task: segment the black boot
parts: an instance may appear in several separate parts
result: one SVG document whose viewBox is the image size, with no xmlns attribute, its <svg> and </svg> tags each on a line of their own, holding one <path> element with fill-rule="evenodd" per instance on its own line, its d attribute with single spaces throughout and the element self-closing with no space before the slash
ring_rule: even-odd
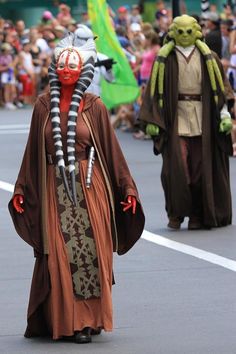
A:
<svg viewBox="0 0 236 354">
<path fill-rule="evenodd" d="M 188 228 L 190 230 L 196 230 L 203 229 L 203 211 L 202 194 L 201 181 L 199 181 L 199 182 L 195 184 L 190 186 L 192 198 L 192 209 L 191 214 L 189 219 Z"/>
<path fill-rule="evenodd" d="M 203 229 L 203 225 L 202 218 L 197 216 L 190 216 L 188 224 L 188 229 L 191 230 L 198 230 Z"/>
<path fill-rule="evenodd" d="M 90 343 L 92 340 L 91 333 L 91 329 L 90 327 L 86 327 L 81 331 L 79 331 L 75 332 L 75 342 L 79 344 Z"/>
<path fill-rule="evenodd" d="M 99 327 L 95 329 L 92 328 L 91 331 L 91 335 L 100 335 L 102 331 L 103 330 Z"/>
<path fill-rule="evenodd" d="M 169 217 L 169 222 L 167 226 L 172 229 L 176 230 L 180 229 L 181 225 L 181 224 L 184 220 L 184 218 L 182 217 Z"/>
</svg>

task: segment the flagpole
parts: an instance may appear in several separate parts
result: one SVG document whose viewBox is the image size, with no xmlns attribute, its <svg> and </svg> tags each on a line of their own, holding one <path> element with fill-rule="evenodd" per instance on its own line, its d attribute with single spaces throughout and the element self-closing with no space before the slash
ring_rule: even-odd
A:
<svg viewBox="0 0 236 354">
<path fill-rule="evenodd" d="M 173 18 L 178 17 L 176 16 L 180 16 L 180 11 L 179 0 L 172 0 L 172 10 Z"/>
</svg>

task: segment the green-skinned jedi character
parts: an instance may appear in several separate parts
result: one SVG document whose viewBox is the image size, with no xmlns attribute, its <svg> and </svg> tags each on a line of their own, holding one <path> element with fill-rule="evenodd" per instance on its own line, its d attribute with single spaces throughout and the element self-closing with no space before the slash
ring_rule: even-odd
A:
<svg viewBox="0 0 236 354">
<path fill-rule="evenodd" d="M 162 154 L 163 162 L 161 180 L 165 195 L 166 209 L 169 220 L 168 227 L 175 229 L 179 229 L 185 217 L 189 217 L 188 229 L 198 229 L 224 226 L 231 223 L 232 212 L 229 173 L 229 157 L 232 153 L 232 145 L 230 132 L 232 128 L 231 118 L 227 108 L 227 101 L 234 98 L 228 82 L 224 75 L 221 64 L 216 54 L 210 50 L 204 42 L 200 26 L 194 18 L 187 15 L 183 15 L 174 19 L 169 29 L 164 45 L 160 50 L 153 66 L 152 72 L 141 109 L 140 116 L 141 122 L 147 134 L 152 136 L 154 143 L 154 151 L 155 155 Z"/>
</svg>

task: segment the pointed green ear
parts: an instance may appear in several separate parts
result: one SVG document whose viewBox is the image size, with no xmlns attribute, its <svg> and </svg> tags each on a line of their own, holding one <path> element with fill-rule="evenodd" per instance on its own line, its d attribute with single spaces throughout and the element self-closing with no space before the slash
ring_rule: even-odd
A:
<svg viewBox="0 0 236 354">
<path fill-rule="evenodd" d="M 215 59 L 212 55 L 210 48 L 202 41 L 198 39 L 197 41 L 196 39 L 196 45 L 205 58 L 208 72 L 210 80 L 211 86 L 213 92 L 214 98 L 216 105 L 218 102 L 218 95 L 217 91 L 216 78 L 222 92 L 225 90 L 223 81 L 221 73 L 217 63 Z"/>
</svg>

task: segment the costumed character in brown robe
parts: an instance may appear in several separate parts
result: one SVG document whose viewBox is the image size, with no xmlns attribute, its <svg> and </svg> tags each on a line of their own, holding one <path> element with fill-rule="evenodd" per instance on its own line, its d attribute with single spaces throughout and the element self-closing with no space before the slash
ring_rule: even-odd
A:
<svg viewBox="0 0 236 354">
<path fill-rule="evenodd" d="M 112 262 L 113 250 L 124 255 L 140 237 L 144 226 L 144 216 L 136 187 L 109 121 L 107 110 L 98 96 L 84 93 L 92 80 L 96 55 L 95 44 L 92 37 L 81 46 L 75 35 L 71 34 L 58 43 L 49 71 L 50 93 L 39 96 L 34 107 L 29 136 L 20 171 L 16 183 L 13 197 L 9 204 L 9 208 L 17 233 L 33 247 L 36 259 L 28 310 L 28 325 L 25 333 L 26 337 L 50 335 L 55 339 L 72 335 L 77 343 L 91 342 L 91 334 L 99 334 L 103 328 L 106 332 L 112 330 L 112 305 L 111 290 L 113 281 Z"/>
<path fill-rule="evenodd" d="M 221 64 L 216 54 L 210 50 L 203 40 L 200 26 L 194 18 L 186 15 L 174 18 L 166 38 L 166 43 L 159 52 L 153 68 L 140 113 L 141 122 L 146 133 L 152 136 L 154 143 L 154 154 L 161 154 L 163 159 L 161 179 L 165 195 L 166 210 L 169 220 L 168 227 L 175 229 L 179 229 L 185 217 L 189 217 L 188 229 L 198 229 L 224 226 L 231 223 L 232 215 L 231 198 L 229 174 L 229 160 L 228 156 L 232 154 L 232 146 L 230 132 L 232 127 L 231 117 L 227 109 L 227 99 L 234 99 L 232 91 L 224 75 Z"/>
</svg>

